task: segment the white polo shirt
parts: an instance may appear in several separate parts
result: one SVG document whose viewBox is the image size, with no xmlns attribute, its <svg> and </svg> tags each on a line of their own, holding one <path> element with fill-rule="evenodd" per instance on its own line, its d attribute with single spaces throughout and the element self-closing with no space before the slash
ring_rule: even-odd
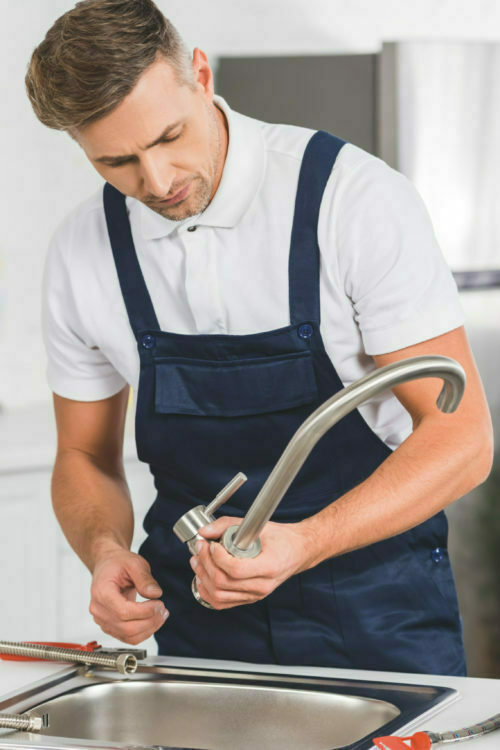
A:
<svg viewBox="0 0 500 750">
<path fill-rule="evenodd" d="M 126 199 L 137 254 L 161 329 L 170 332 L 186 334 L 251 334 L 289 325 L 288 260 L 295 196 L 303 152 L 314 131 L 300 127 L 265 123 L 232 111 L 222 97 L 215 97 L 215 102 L 225 113 L 229 127 L 229 145 L 221 182 L 212 201 L 202 214 L 177 223 L 164 218 L 133 198 Z M 325 189 L 319 218 L 321 333 L 327 352 L 345 386 L 374 369 L 373 355 L 397 350 L 442 334 L 464 324 L 455 283 L 437 245 L 427 211 L 411 183 L 379 159 L 349 143 L 342 148 Z M 43 283 L 43 329 L 48 358 L 48 383 L 54 392 L 69 399 L 84 401 L 105 399 L 129 384 L 137 391 L 139 372 L 139 358 L 118 281 L 106 227 L 101 190 L 78 207 L 57 227 L 49 248 Z M 386 392 L 359 408 L 363 417 L 389 448 L 396 448 L 411 432 L 411 418 L 391 392 Z"/>
</svg>

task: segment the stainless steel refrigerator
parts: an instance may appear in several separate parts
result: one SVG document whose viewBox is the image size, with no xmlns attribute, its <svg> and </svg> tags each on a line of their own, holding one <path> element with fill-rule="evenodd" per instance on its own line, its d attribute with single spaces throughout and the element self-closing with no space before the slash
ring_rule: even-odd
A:
<svg viewBox="0 0 500 750">
<path fill-rule="evenodd" d="M 424 42 L 385 43 L 380 54 L 221 58 L 218 62 L 216 81 L 218 93 L 226 97 L 234 109 L 271 122 L 284 122 L 332 132 L 380 156 L 411 179 L 427 204 L 441 248 L 459 284 L 469 338 L 485 387 L 497 439 L 500 444 L 500 214 L 498 181 L 500 173 L 500 43 Z M 469 675 L 500 677 L 500 451 L 488 482 L 448 508 L 451 553 L 463 619 Z"/>
<path fill-rule="evenodd" d="M 379 62 L 377 139 L 379 155 L 411 179 L 424 199 L 443 253 L 455 275 L 465 315 L 467 332 L 484 385 L 493 420 L 496 444 L 500 444 L 500 205 L 498 181 L 500 174 L 500 44 L 467 42 L 422 42 L 385 44 Z M 453 561 L 463 620 L 469 670 L 472 675 L 500 677 L 500 451 L 497 446 L 493 471 L 485 484 L 448 508 L 450 527 L 450 554 Z"/>
</svg>

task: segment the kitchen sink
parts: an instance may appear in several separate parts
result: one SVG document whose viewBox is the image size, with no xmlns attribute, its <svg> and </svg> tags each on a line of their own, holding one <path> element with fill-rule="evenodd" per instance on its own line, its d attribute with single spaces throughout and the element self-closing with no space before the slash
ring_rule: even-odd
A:
<svg viewBox="0 0 500 750">
<path fill-rule="evenodd" d="M 125 679 L 114 673 L 81 667 L 67 668 L 0 701 L 0 712 L 23 713 L 44 717 L 46 725 L 40 733 L 0 730 L 0 748 L 116 748 L 131 750 L 146 748 L 184 748 L 202 750 L 366 750 L 372 747 L 371 737 L 391 734 L 455 695 L 456 691 L 441 687 L 257 672 L 232 669 L 178 667 L 170 665 L 167 657 L 151 657 L 141 664 L 136 673 Z"/>
</svg>

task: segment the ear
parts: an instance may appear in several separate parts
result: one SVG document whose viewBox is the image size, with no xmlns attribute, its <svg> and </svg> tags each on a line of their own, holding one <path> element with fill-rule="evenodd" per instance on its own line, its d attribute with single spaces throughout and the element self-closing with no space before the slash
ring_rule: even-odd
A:
<svg viewBox="0 0 500 750">
<path fill-rule="evenodd" d="M 196 84 L 202 89 L 205 95 L 210 102 L 213 100 L 214 92 L 214 86 L 213 75 L 206 54 L 198 48 L 195 48 L 193 52 L 193 58 L 192 62 L 194 79 Z"/>
</svg>

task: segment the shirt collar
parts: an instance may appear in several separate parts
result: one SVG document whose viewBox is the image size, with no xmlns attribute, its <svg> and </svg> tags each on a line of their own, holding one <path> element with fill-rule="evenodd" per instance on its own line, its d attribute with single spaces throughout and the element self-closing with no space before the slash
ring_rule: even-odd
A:
<svg viewBox="0 0 500 750">
<path fill-rule="evenodd" d="M 133 203 L 139 203 L 143 238 L 147 240 L 168 236 L 176 230 L 188 225 L 196 224 L 201 226 L 234 227 L 246 212 L 259 189 L 265 171 L 265 151 L 263 134 L 259 121 L 231 110 L 226 101 L 221 96 L 214 96 L 214 101 L 224 113 L 228 122 L 229 136 L 228 149 L 221 179 L 217 190 L 211 202 L 200 215 L 181 221 L 173 221 L 163 217 L 135 199 Z"/>
</svg>

